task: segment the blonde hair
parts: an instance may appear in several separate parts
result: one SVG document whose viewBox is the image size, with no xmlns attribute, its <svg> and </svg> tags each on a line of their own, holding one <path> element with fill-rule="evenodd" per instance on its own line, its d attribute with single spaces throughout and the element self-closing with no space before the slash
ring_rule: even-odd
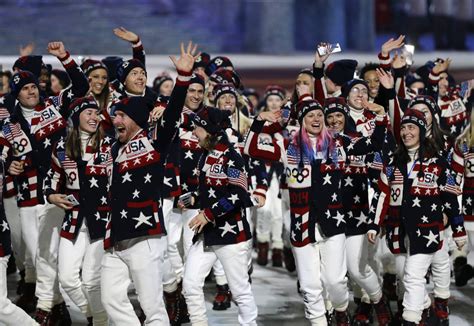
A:
<svg viewBox="0 0 474 326">
<path fill-rule="evenodd" d="M 460 149 L 463 143 L 464 143 L 470 148 L 474 146 L 474 114 L 471 114 L 469 124 L 465 127 L 464 131 L 460 134 L 456 140 L 456 146 Z"/>
</svg>

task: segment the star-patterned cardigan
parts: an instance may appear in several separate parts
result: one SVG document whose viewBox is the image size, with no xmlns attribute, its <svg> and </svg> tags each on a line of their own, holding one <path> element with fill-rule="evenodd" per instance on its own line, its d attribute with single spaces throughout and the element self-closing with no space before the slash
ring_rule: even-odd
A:
<svg viewBox="0 0 474 326">
<path fill-rule="evenodd" d="M 6 219 L 3 200 L 3 191 L 4 177 L 5 177 L 3 168 L 4 168 L 3 162 L 0 162 L 0 257 L 4 257 L 11 254 L 11 242 L 9 225 Z"/>
<path fill-rule="evenodd" d="M 463 183 L 462 194 L 462 212 L 464 217 L 466 228 L 470 231 L 474 230 L 474 214 L 473 210 L 474 188 L 474 148 L 468 146 L 467 142 L 461 142 L 459 145 L 454 147 L 453 159 L 451 165 L 456 175 L 456 182 L 459 186 Z"/>
<path fill-rule="evenodd" d="M 383 145 L 378 141 L 383 141 L 386 127 L 388 120 L 387 116 L 378 116 L 375 129 L 371 137 L 352 138 L 339 134 L 334 137 L 334 150 L 328 153 L 326 160 L 315 160 L 311 161 L 303 154 L 303 168 L 299 167 L 300 157 L 299 146 L 279 138 L 273 138 L 266 141 L 259 140 L 259 134 L 263 131 L 264 121 L 254 120 L 245 144 L 245 153 L 256 158 L 272 161 L 281 161 L 284 165 L 287 182 L 290 194 L 291 238 L 292 246 L 301 247 L 321 240 L 321 237 L 330 237 L 345 232 L 346 224 L 342 202 L 342 188 L 343 173 L 350 155 L 362 155 L 378 149 Z"/>
<path fill-rule="evenodd" d="M 251 231 L 245 213 L 245 208 L 253 206 L 248 189 L 248 178 L 244 160 L 227 138 L 226 132 L 221 132 L 218 143 L 211 152 L 205 152 L 202 156 L 199 163 L 199 182 L 198 199 L 200 208 L 210 223 L 206 225 L 203 231 L 204 237 L 204 242 L 206 246 L 217 245 L 223 245 L 239 243 L 251 239 Z"/>
<path fill-rule="evenodd" d="M 69 195 L 73 195 L 80 204 L 67 211 L 66 210 L 61 232 L 62 237 L 72 240 L 76 238 L 85 219 L 87 227 L 91 240 L 103 239 L 105 236 L 105 227 L 110 210 L 108 198 L 108 179 L 111 173 L 112 161 L 110 150 L 112 139 L 106 136 L 101 142 L 98 152 L 94 152 L 94 148 L 90 146 L 86 146 L 86 150 L 82 159 L 76 162 L 66 155 L 65 144 L 65 139 L 61 138 L 56 145 L 52 155 L 51 168 L 45 181 L 45 188 L 44 192 L 47 200 L 49 195 L 57 193 Z"/>
<path fill-rule="evenodd" d="M 422 165 L 417 159 L 409 174 L 407 166 L 397 167 L 392 162 L 384 167 L 379 180 L 379 189 L 378 202 L 375 214 L 375 221 L 368 228 L 378 231 L 381 225 L 385 225 L 387 245 L 393 254 L 408 253 L 404 241 L 406 235 L 409 240 L 411 255 L 419 253 L 434 253 L 442 247 L 444 226 L 443 219 L 443 212 L 447 215 L 453 231 L 453 238 L 460 237 L 466 235 L 463 223 L 463 217 L 460 213 L 457 197 L 460 191 L 455 181 L 448 163 L 444 158 L 437 155 L 432 158 L 423 160 Z M 423 177 L 417 177 L 421 168 L 423 172 Z"/>
<path fill-rule="evenodd" d="M 166 235 L 161 204 L 164 166 L 173 138 L 178 131 L 180 115 L 183 107 L 189 82 L 189 77 L 180 75 L 177 80 L 161 122 L 157 127 L 153 136 L 143 130 L 133 137 L 128 143 L 122 144 L 117 141 L 112 147 L 113 167 L 111 177 L 109 181 L 112 212 L 109 221 L 106 226 L 106 233 L 104 244 L 106 250 L 119 241 L 150 235 Z"/>
<path fill-rule="evenodd" d="M 48 98 L 41 102 L 34 108 L 35 112 L 30 126 L 22 114 L 21 108 L 18 103 L 10 118 L 3 120 L 0 135 L 0 146 L 7 146 L 6 162 L 8 167 L 12 160 L 24 161 L 24 172 L 16 177 L 18 194 L 17 199 L 18 207 L 28 207 L 44 203 L 43 188 L 43 182 L 50 167 L 53 145 L 65 134 L 67 122 L 66 120 L 69 115 L 69 106 L 75 98 L 84 96 L 89 88 L 88 80 L 68 53 L 61 61 L 72 81 L 71 86 L 63 90 L 59 96 Z"/>
</svg>

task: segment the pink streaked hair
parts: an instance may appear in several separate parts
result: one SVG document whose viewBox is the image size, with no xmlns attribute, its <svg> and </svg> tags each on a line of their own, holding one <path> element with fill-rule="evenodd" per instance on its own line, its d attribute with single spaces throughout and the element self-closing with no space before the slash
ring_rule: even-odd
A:
<svg viewBox="0 0 474 326">
<path fill-rule="evenodd" d="M 303 152 L 307 158 L 311 161 L 315 158 L 315 153 L 313 149 L 312 143 L 304 125 L 301 125 L 301 133 L 297 133 L 293 139 L 293 142 L 295 146 L 299 147 L 301 142 Z M 335 147 L 335 144 L 332 132 L 324 125 L 319 135 L 317 136 L 316 149 L 317 152 L 326 152 L 329 148 L 329 153 L 332 153 Z M 301 134 L 301 139 L 299 138 Z"/>
</svg>

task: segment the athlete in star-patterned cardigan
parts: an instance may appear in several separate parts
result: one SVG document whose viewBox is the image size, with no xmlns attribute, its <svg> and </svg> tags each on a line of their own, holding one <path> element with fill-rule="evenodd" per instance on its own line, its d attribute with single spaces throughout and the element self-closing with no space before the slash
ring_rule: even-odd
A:
<svg viewBox="0 0 474 326">
<path fill-rule="evenodd" d="M 0 143 L 8 148 L 6 160 L 8 166 L 14 161 L 23 163 L 24 171 L 16 177 L 18 185 L 18 207 L 26 207 L 44 203 L 43 190 L 43 181 L 50 166 L 53 146 L 65 133 L 66 123 L 69 106 L 75 98 L 84 96 L 88 90 L 88 82 L 81 70 L 66 51 L 65 57 L 59 58 L 71 79 L 71 87 L 64 90 L 57 96 L 39 100 L 33 109 L 33 117 L 29 122 L 22 111 L 21 103 L 17 104 L 11 116 L 3 121 L 0 136 Z M 12 77 L 13 83 L 18 79 L 20 85 L 25 85 L 22 80 L 28 81 L 34 84 L 36 79 L 29 72 L 20 72 Z"/>
<path fill-rule="evenodd" d="M 116 142 L 111 149 L 114 160 L 114 165 L 111 180 L 111 195 L 112 215 L 106 232 L 105 249 L 120 241 L 150 235 L 166 234 L 163 223 L 162 212 L 160 207 L 164 163 L 170 149 L 171 141 L 177 132 L 177 128 L 191 74 L 180 70 L 178 78 L 160 124 L 155 130 L 155 137 L 150 137 L 146 130 L 142 130 L 126 143 Z M 149 110 L 144 99 L 145 107 L 136 107 L 137 110 Z M 124 98 L 120 103 L 127 105 L 128 101 Z M 148 121 L 148 114 L 145 119 Z"/>
</svg>

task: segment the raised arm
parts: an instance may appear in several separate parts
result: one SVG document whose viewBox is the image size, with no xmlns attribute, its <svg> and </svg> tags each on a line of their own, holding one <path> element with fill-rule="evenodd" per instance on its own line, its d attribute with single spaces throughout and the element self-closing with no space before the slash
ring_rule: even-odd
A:
<svg viewBox="0 0 474 326">
<path fill-rule="evenodd" d="M 197 44 L 193 44 L 190 40 L 185 50 L 184 44 L 181 42 L 181 54 L 179 58 L 172 56 L 170 58 L 174 65 L 178 74 L 178 76 L 168 104 L 163 114 L 160 125 L 156 129 L 157 133 L 156 140 L 161 151 L 164 152 L 168 150 L 172 138 L 178 130 L 179 126 L 179 122 L 186 97 L 186 94 L 192 74 L 192 70 L 195 59 L 200 55 L 196 54 L 197 48 Z"/>
<path fill-rule="evenodd" d="M 264 127 L 265 121 L 273 123 L 277 122 L 281 116 L 279 112 L 274 113 L 270 112 L 261 112 L 253 122 L 245 141 L 244 153 L 252 157 L 252 158 L 273 161 L 278 161 L 282 159 L 282 155 L 285 150 L 283 143 L 279 142 L 273 137 L 267 140 L 259 140 L 259 134 L 261 134 Z"/>
<path fill-rule="evenodd" d="M 118 27 L 113 30 L 114 34 L 119 38 L 130 43 L 131 43 L 133 52 L 133 58 L 138 60 L 142 62 L 145 67 L 145 59 L 146 55 L 141 41 L 138 35 L 133 32 L 128 30 L 123 27 Z"/>
<path fill-rule="evenodd" d="M 67 110 L 74 99 L 85 96 L 89 89 L 89 84 L 85 75 L 66 49 L 62 42 L 58 41 L 59 42 L 50 42 L 48 45 L 48 52 L 52 55 L 56 56 L 60 61 L 71 79 L 71 86 L 63 90 L 59 96 L 59 103 L 61 107 L 61 114 L 68 116 Z"/>
</svg>

